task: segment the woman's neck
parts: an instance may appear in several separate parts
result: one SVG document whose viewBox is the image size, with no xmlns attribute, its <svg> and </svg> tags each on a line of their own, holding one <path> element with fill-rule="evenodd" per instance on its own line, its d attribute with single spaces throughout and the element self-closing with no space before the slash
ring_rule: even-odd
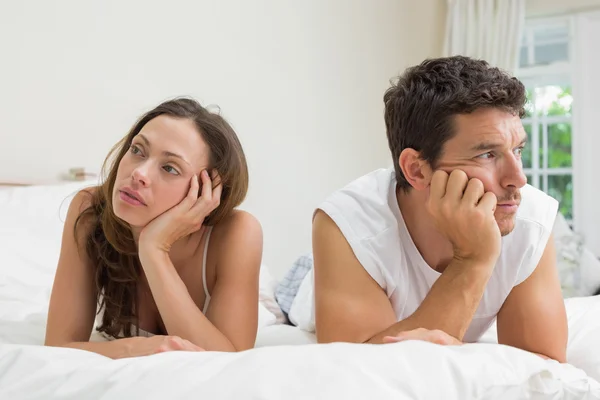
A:
<svg viewBox="0 0 600 400">
<path fill-rule="evenodd" d="M 139 244 L 139 240 L 140 234 L 143 228 L 138 227 L 129 225 L 131 226 L 130 227 L 134 241 L 136 245 L 136 248 Z"/>
</svg>

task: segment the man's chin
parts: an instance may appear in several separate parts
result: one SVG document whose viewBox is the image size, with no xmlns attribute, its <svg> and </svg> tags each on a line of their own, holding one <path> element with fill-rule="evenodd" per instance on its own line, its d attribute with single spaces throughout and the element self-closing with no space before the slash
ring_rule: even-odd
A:
<svg viewBox="0 0 600 400">
<path fill-rule="evenodd" d="M 514 230 L 515 224 L 515 218 L 513 217 L 508 217 L 501 220 L 502 221 L 497 221 L 499 229 L 500 229 L 501 236 L 505 236 L 509 234 Z"/>
</svg>

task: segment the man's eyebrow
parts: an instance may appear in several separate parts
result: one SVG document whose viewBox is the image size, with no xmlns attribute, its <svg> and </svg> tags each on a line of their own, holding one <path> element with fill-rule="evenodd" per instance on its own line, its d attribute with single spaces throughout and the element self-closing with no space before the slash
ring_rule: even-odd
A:
<svg viewBox="0 0 600 400">
<path fill-rule="evenodd" d="M 178 154 L 168 151 L 163 151 L 162 153 L 164 156 L 177 158 L 181 160 L 189 165 L 191 165 L 184 157 Z M 143 140 L 148 147 L 151 147 L 150 141 L 142 134 L 141 133 L 136 136 L 138 136 Z"/>
<path fill-rule="evenodd" d="M 529 140 L 528 136 L 527 135 L 522 139 L 517 147 L 519 147 L 523 146 L 527 144 Z"/>
<path fill-rule="evenodd" d="M 503 143 L 499 142 L 489 141 L 484 141 L 479 143 L 472 147 L 472 151 L 488 151 L 503 147 Z M 528 137 L 526 136 L 525 136 L 516 147 L 519 147 L 525 145 L 528 141 Z"/>
<path fill-rule="evenodd" d="M 476 151 L 487 151 L 496 149 L 502 147 L 502 142 L 484 141 L 477 144 L 471 148 L 471 150 Z"/>
</svg>

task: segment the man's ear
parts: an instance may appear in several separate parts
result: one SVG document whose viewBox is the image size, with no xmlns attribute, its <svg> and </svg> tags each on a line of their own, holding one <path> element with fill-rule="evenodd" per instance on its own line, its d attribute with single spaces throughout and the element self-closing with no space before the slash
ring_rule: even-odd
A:
<svg viewBox="0 0 600 400">
<path fill-rule="evenodd" d="M 429 187 L 429 186 L 433 172 L 428 162 L 420 158 L 420 153 L 411 148 L 406 148 L 401 153 L 399 157 L 399 166 L 403 173 L 405 178 L 412 187 L 416 190 L 423 190 Z"/>
</svg>

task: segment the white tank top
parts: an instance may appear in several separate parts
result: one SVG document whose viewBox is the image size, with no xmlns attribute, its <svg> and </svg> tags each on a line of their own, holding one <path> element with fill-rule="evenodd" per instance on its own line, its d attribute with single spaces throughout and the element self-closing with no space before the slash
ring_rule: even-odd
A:
<svg viewBox="0 0 600 400">
<path fill-rule="evenodd" d="M 427 265 L 411 238 L 397 203 L 395 174 L 393 169 L 379 169 L 356 180 L 330 196 L 318 207 L 333 219 L 350 245 L 357 259 L 371 276 L 383 289 L 389 298 L 398 321 L 408 318 L 422 302 L 434 283 L 441 274 Z M 538 264 L 550 235 L 557 212 L 558 202 L 534 187 L 527 185 L 521 190 L 522 200 L 516 216 L 515 228 L 511 233 L 503 237 L 501 253 L 478 308 L 464 338 L 465 342 L 476 342 L 495 320 L 496 316 L 512 288 L 527 279 Z"/>
</svg>

